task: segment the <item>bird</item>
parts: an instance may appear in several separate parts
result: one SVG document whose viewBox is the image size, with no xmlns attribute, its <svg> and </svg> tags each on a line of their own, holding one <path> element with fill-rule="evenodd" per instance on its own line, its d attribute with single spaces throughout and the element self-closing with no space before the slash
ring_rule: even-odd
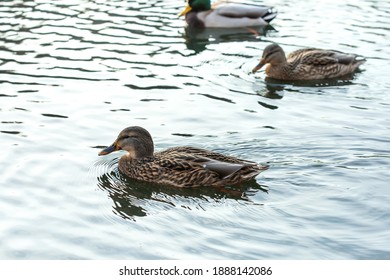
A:
<svg viewBox="0 0 390 280">
<path fill-rule="evenodd" d="M 258 65 L 253 68 L 252 73 L 254 73 L 268 63 L 265 72 L 271 78 L 282 80 L 318 80 L 342 77 L 352 73 L 357 70 L 357 68 L 365 62 L 364 58 L 358 58 L 358 56 L 354 54 L 349 54 L 333 50 L 328 50 L 313 48 L 309 48 L 299 49 L 289 54 L 286 59 L 284 50 L 278 44 L 274 43 L 267 46 L 264 50 L 262 56 Z"/>
<path fill-rule="evenodd" d="M 145 129 L 139 126 L 131 126 L 122 130 L 113 144 L 105 148 L 99 152 L 99 156 L 108 154 L 115 151 L 122 150 L 128 151 L 119 159 L 118 168 L 120 172 L 133 179 L 153 183 L 178 187 L 186 188 L 208 186 L 215 187 L 234 186 L 252 180 L 261 172 L 268 169 L 268 165 L 260 164 L 204 149 L 186 146 L 174 147 L 158 152 L 154 152 L 154 145 L 151 134 Z"/>
<path fill-rule="evenodd" d="M 219 2 L 211 5 L 210 0 L 187 0 L 187 7 L 178 15 L 181 16 L 185 15 L 188 26 L 198 28 L 239 28 L 244 27 L 265 26 L 276 17 L 277 13 L 272 7 L 230 2 Z"/>
</svg>

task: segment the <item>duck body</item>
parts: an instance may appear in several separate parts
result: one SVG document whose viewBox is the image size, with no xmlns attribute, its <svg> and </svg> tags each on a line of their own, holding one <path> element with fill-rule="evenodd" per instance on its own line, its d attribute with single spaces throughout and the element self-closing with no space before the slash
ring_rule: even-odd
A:
<svg viewBox="0 0 390 280">
<path fill-rule="evenodd" d="M 271 44 L 264 49 L 260 63 L 251 71 L 254 73 L 265 65 L 268 64 L 265 71 L 268 76 L 275 79 L 284 80 L 318 80 L 342 77 L 352 73 L 357 70 L 358 67 L 365 62 L 365 59 L 358 59 L 358 56 L 354 54 L 348 54 L 333 50 L 328 50 L 313 48 L 300 49 L 291 53 L 286 57 L 282 48 L 276 44 Z"/>
<path fill-rule="evenodd" d="M 136 126 L 124 129 L 119 135 L 114 144 L 101 151 L 98 155 L 104 155 L 117 150 L 127 150 L 128 154 L 123 155 L 119 161 L 119 171 L 131 178 L 148 182 L 181 187 L 219 186 L 232 185 L 236 185 L 252 179 L 269 167 L 267 166 L 206 150 L 192 147 L 175 147 L 159 152 L 153 153 L 153 144 L 151 136 L 145 129 Z M 129 137 L 125 135 L 134 135 Z"/>
<path fill-rule="evenodd" d="M 119 162 L 119 170 L 129 177 L 144 181 L 180 187 L 221 186 L 230 185 L 235 185 L 252 179 L 266 168 L 253 162 L 245 161 L 209 151 L 192 147 L 175 147 L 156 153 L 151 157 L 139 159 L 129 159 L 126 155 L 121 158 Z"/>
<path fill-rule="evenodd" d="M 185 15 L 188 26 L 198 28 L 235 28 L 246 27 L 263 26 L 268 25 L 269 22 L 276 17 L 276 13 L 271 7 L 252 5 L 249 4 L 220 2 L 212 6 L 210 4 L 210 0 L 188 0 L 188 5 L 184 11 L 179 15 Z"/>
</svg>

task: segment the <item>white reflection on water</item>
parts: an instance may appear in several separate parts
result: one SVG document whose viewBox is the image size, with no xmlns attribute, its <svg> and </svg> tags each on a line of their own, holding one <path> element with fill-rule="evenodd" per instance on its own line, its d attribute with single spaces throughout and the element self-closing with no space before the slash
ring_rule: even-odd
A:
<svg viewBox="0 0 390 280">
<path fill-rule="evenodd" d="M 196 32 L 185 28 L 183 20 L 176 15 L 185 3 L 175 1 L 74 1 L 68 3 L 45 1 L 5 1 L 0 8 L 0 135 L 2 146 L 1 160 L 0 201 L 2 227 L 0 259 L 130 259 L 199 258 L 264 259 L 389 259 L 389 197 L 388 185 L 390 104 L 388 93 L 390 86 L 387 75 L 390 56 L 388 34 L 390 5 L 382 1 L 323 1 L 319 3 L 269 1 L 280 11 L 272 26 L 264 29 Z M 151 131 L 157 150 L 179 145 L 193 145 L 260 162 L 269 162 L 270 168 L 249 185 L 221 190 L 210 189 L 180 190 L 130 181 L 117 172 L 118 153 L 102 160 L 97 158 L 99 148 L 113 139 L 120 130 L 130 125 L 140 125 Z M 285 84 L 265 78 L 263 71 L 256 75 L 249 74 L 268 42 L 278 42 L 287 52 L 306 46 L 335 49 L 360 54 L 368 59 L 361 72 L 346 80 Z"/>
</svg>

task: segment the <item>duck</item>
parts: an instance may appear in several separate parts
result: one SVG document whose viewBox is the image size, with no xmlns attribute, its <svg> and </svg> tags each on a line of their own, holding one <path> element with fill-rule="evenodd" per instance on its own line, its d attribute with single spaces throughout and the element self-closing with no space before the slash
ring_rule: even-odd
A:
<svg viewBox="0 0 390 280">
<path fill-rule="evenodd" d="M 365 62 L 364 58 L 358 58 L 358 56 L 354 54 L 349 54 L 338 51 L 313 48 L 309 48 L 299 49 L 291 53 L 286 57 L 284 50 L 278 44 L 274 43 L 267 46 L 263 51 L 263 53 L 259 63 L 253 68 L 252 73 L 254 73 L 268 63 L 265 72 L 271 78 L 282 80 L 317 80 L 343 77 L 354 72 Z"/>
<path fill-rule="evenodd" d="M 99 152 L 99 156 L 106 155 L 119 150 L 127 151 L 127 153 L 120 157 L 118 165 L 119 171 L 130 178 L 146 182 L 185 188 L 200 187 L 204 186 L 219 187 L 238 185 L 253 179 L 261 172 L 268 169 L 268 165 L 264 165 L 230 156 L 204 149 L 187 146 L 172 147 L 162 151 L 154 152 L 154 144 L 150 133 L 145 129 L 139 126 L 131 126 L 122 130 L 112 145 L 105 148 Z"/>
<path fill-rule="evenodd" d="M 277 13 L 272 7 L 230 2 L 219 2 L 211 5 L 210 0 L 187 0 L 187 5 L 183 11 L 178 16 L 185 16 L 188 27 L 203 28 L 239 28 L 244 27 L 265 26 L 276 17 Z"/>
</svg>

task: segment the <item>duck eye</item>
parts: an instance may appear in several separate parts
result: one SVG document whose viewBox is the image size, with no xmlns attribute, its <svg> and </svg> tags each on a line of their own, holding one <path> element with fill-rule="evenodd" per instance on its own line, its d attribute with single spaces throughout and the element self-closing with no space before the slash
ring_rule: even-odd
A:
<svg viewBox="0 0 390 280">
<path fill-rule="evenodd" d="M 272 54 L 276 53 L 276 50 L 272 50 L 266 54 L 268 55 L 266 56 L 274 55 Z"/>
<path fill-rule="evenodd" d="M 138 138 L 138 136 L 136 135 L 125 135 L 120 138 L 122 140 L 130 138 Z"/>
</svg>

